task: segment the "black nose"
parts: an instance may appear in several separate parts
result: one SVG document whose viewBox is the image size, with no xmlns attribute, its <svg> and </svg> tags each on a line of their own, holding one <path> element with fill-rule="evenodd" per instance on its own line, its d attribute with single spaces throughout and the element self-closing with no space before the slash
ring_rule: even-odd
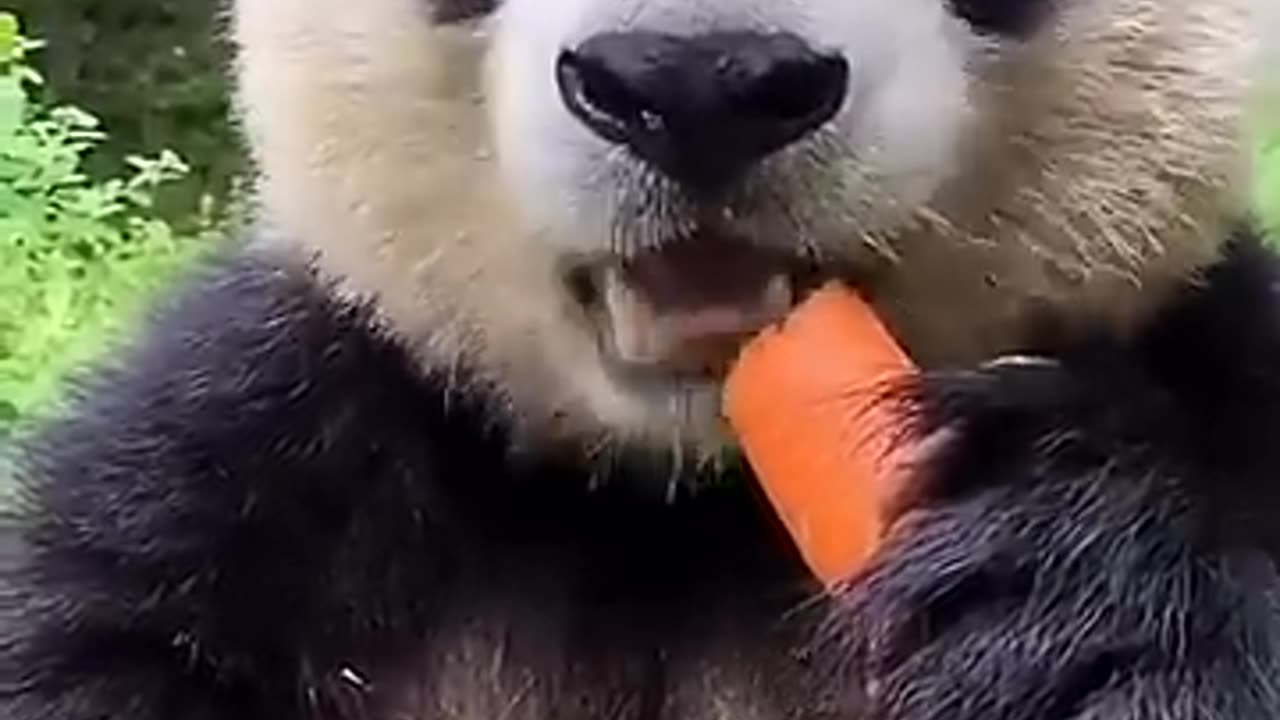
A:
<svg viewBox="0 0 1280 720">
<path fill-rule="evenodd" d="M 836 114 L 845 98 L 849 69 L 843 57 L 819 54 L 796 35 L 740 32 L 684 37 L 652 33 L 633 32 L 596 35 L 573 51 L 564 51 L 557 61 L 557 79 L 563 100 L 571 112 L 598 136 L 624 146 L 672 178 L 693 187 L 710 188 L 726 183 L 766 156 L 798 140 L 823 125 Z"/>
</svg>

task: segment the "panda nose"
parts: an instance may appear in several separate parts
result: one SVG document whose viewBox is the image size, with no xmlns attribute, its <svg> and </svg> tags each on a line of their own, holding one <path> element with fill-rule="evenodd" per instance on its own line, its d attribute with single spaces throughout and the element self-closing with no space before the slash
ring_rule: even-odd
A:
<svg viewBox="0 0 1280 720">
<path fill-rule="evenodd" d="M 815 131 L 835 116 L 846 97 L 849 69 L 843 56 L 819 54 L 798 36 L 785 33 L 730 32 L 687 37 L 645 32 L 598 34 L 559 56 L 556 66 L 557 85 L 568 110 L 600 138 L 627 147 L 631 152 L 672 179 L 694 189 L 714 189 L 733 181 L 760 160 Z"/>
</svg>

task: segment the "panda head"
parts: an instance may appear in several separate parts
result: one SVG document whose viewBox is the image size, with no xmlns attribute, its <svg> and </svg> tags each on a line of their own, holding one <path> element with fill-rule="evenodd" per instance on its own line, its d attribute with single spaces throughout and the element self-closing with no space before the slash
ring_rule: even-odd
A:
<svg viewBox="0 0 1280 720">
<path fill-rule="evenodd" d="M 265 236 L 314 263 L 346 293 L 373 301 L 387 326 L 432 370 L 489 384 L 516 425 L 540 440 L 557 436 L 583 448 L 642 447 L 712 458 L 725 438 L 718 411 L 719 380 L 741 339 L 786 311 L 815 281 L 842 277 L 870 296 L 917 359 L 927 366 L 966 362 L 1016 347 L 1034 318 L 1107 320 L 1122 329 L 1142 316 L 1164 290 L 1212 260 L 1247 171 L 1240 127 L 1269 0 L 504 0 L 238 0 L 235 18 L 243 117 L 259 166 Z"/>
</svg>

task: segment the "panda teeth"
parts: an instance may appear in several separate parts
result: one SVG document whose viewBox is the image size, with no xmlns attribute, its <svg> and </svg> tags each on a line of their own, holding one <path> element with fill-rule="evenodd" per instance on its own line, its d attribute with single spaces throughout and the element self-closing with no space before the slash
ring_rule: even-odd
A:
<svg viewBox="0 0 1280 720">
<path fill-rule="evenodd" d="M 602 305 L 600 337 L 612 356 L 630 366 L 660 366 L 686 369 L 700 363 L 699 367 L 722 363 L 733 354 L 729 349 L 736 336 L 744 337 L 769 324 L 780 320 L 787 315 L 795 301 L 795 280 L 787 273 L 771 275 L 757 296 L 745 298 L 742 306 L 710 305 L 661 311 L 639 290 L 629 284 L 618 268 L 610 267 L 602 271 Z"/>
<path fill-rule="evenodd" d="M 624 358 L 637 359 L 648 357 L 655 353 L 656 320 L 652 306 L 639 297 L 638 293 L 625 282 L 617 268 L 611 267 L 605 270 L 603 283 L 606 314 L 610 319 L 608 330 L 615 350 Z"/>
</svg>

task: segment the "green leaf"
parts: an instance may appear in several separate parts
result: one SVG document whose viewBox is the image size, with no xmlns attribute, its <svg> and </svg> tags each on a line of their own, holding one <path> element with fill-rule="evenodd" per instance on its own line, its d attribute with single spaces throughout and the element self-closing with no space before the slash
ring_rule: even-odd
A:
<svg viewBox="0 0 1280 720">
<path fill-rule="evenodd" d="M 17 130 L 23 118 L 27 106 L 25 93 L 20 83 L 16 78 L 5 76 L 0 76 L 0 153 L 4 152 L 9 144 L 9 140 Z"/>
<path fill-rule="evenodd" d="M 0 301 L 0 438 L 11 435 L 17 425 L 30 422 L 55 399 L 66 372 L 102 351 L 128 324 L 150 294 L 161 288 L 169 276 L 195 255 L 213 227 L 212 219 L 197 215 L 194 233 L 179 233 L 155 212 L 157 194 L 191 171 L 182 157 L 171 151 L 131 158 L 124 172 L 106 176 L 90 165 L 92 154 L 111 138 L 98 117 L 77 107 L 40 102 L 30 94 L 40 76 L 24 64 L 25 53 L 36 45 L 21 37 L 14 17 L 0 12 Z"/>
<path fill-rule="evenodd" d="M 18 59 L 22 50 L 20 39 L 20 24 L 17 17 L 13 13 L 0 11 L 0 62 Z"/>
</svg>

